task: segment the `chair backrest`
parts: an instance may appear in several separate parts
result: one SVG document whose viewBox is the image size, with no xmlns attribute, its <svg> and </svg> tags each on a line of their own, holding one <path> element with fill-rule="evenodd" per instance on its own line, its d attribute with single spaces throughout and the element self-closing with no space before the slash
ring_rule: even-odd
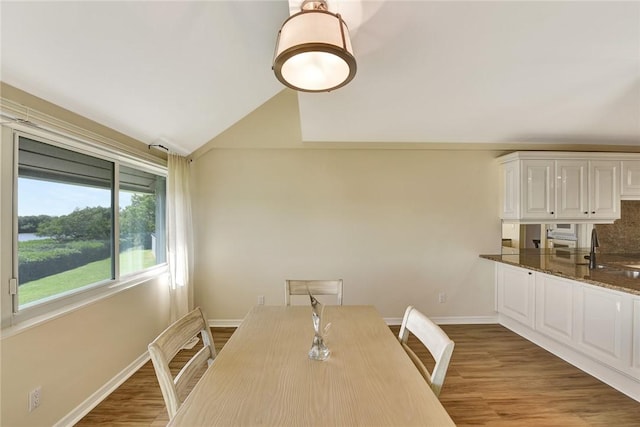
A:
<svg viewBox="0 0 640 427">
<path fill-rule="evenodd" d="M 211 365 L 216 355 L 213 339 L 205 317 L 199 306 L 172 324 L 159 335 L 148 347 L 151 358 L 160 386 L 170 419 L 174 417 L 178 409 L 186 397 L 186 388 L 197 373 L 201 371 L 203 367 Z M 199 333 L 202 338 L 202 348 L 191 357 L 175 377 L 171 373 L 169 365 L 179 351 L 194 341 Z"/>
<path fill-rule="evenodd" d="M 399 335 L 399 339 L 402 345 L 420 372 L 430 385 L 434 393 L 439 396 L 445 378 L 449 363 L 454 347 L 454 343 L 441 328 L 412 306 L 410 306 L 406 309 Z M 407 344 L 409 332 L 419 339 L 422 343 L 429 351 L 435 361 L 435 366 L 430 374 L 422 362 L 414 352 Z"/>
<path fill-rule="evenodd" d="M 285 305 L 291 305 L 291 295 L 308 295 L 308 291 L 315 296 L 320 295 L 335 295 L 337 299 L 337 304 L 342 306 L 343 286 L 343 282 L 342 278 L 337 280 L 285 280 Z"/>
</svg>

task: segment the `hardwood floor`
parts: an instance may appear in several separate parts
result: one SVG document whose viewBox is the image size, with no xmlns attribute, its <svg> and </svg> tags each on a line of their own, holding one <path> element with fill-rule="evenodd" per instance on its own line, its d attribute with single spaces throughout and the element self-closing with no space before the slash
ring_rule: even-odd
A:
<svg viewBox="0 0 640 427">
<path fill-rule="evenodd" d="M 456 343 L 440 400 L 458 426 L 610 426 L 640 426 L 640 404 L 499 325 L 446 325 L 442 327 Z M 107 425 L 112 426 L 163 426 L 169 421 L 152 365 L 149 361 L 136 373 L 76 425 L 81 426 Z M 212 328 L 216 348 L 220 350 L 235 328 Z M 409 343 L 430 369 L 428 352 L 411 336 Z M 399 327 L 392 326 L 391 330 L 397 335 Z"/>
<path fill-rule="evenodd" d="M 498 325 L 446 325 L 442 327 L 456 344 L 440 400 L 457 425 L 522 425 L 555 426 L 640 426 L 640 403 L 619 392 L 505 328 Z"/>
<path fill-rule="evenodd" d="M 98 425 L 113 426 L 165 426 L 169 420 L 161 392 L 152 363 L 148 361 L 133 375 L 95 408 L 78 422 L 75 426 L 94 426 Z M 215 347 L 218 353 L 235 330 L 235 328 L 212 328 Z M 171 363 L 170 368 L 174 374 L 197 350 L 181 350 Z"/>
</svg>

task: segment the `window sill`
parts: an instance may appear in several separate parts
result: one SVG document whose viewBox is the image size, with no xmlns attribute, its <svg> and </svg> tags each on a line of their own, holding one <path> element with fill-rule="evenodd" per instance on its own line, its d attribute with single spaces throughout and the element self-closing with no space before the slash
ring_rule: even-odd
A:
<svg viewBox="0 0 640 427">
<path fill-rule="evenodd" d="M 21 314 L 14 314 L 11 320 L 13 324 L 3 328 L 0 332 L 0 340 L 14 336 L 66 315 L 70 313 L 101 301 L 153 279 L 164 276 L 168 278 L 168 267 L 166 263 L 149 269 L 143 272 L 127 277 L 119 282 L 92 289 L 86 291 L 86 296 L 80 300 L 68 303 L 39 315 L 26 316 L 21 319 Z"/>
</svg>

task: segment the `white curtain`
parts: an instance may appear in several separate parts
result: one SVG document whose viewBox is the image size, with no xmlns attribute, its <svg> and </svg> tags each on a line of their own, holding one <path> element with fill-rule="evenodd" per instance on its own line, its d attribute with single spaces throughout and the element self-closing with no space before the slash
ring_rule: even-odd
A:
<svg viewBox="0 0 640 427">
<path fill-rule="evenodd" d="M 170 321 L 173 322 L 187 313 L 193 308 L 193 291 L 192 287 L 193 253 L 192 219 L 190 189 L 190 161 L 184 157 L 174 154 L 168 155 L 167 204 L 167 244 L 168 262 L 170 273 Z"/>
</svg>

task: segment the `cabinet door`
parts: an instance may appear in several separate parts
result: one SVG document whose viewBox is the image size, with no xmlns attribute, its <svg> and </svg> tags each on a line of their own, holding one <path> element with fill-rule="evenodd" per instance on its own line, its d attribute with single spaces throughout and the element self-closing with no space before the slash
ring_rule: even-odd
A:
<svg viewBox="0 0 640 427">
<path fill-rule="evenodd" d="M 640 298 L 633 298 L 631 303 L 633 307 L 633 313 L 631 327 L 631 338 L 633 351 L 631 357 L 631 372 L 634 377 L 640 380 Z"/>
<path fill-rule="evenodd" d="M 620 219 L 620 208 L 619 185 L 618 179 L 621 161 L 589 161 L 589 216 L 593 219 Z"/>
<path fill-rule="evenodd" d="M 535 281 L 536 285 L 535 322 L 537 330 L 566 344 L 574 339 L 574 302 L 575 282 L 566 280 L 542 273 L 537 273 Z"/>
<path fill-rule="evenodd" d="M 556 163 L 556 208 L 557 210 L 556 217 L 564 219 L 585 219 L 589 217 L 587 197 L 588 199 L 588 161 L 572 160 L 558 160 Z"/>
<path fill-rule="evenodd" d="M 497 304 L 498 312 L 516 320 L 532 328 L 534 327 L 534 276 L 532 271 L 526 269 L 499 264 L 497 278 Z"/>
<path fill-rule="evenodd" d="M 623 298 L 616 293 L 587 286 L 581 286 L 576 299 L 576 336 L 578 346 L 587 354 L 612 366 L 624 366 L 624 350 L 628 344 L 629 339 L 627 336 L 625 344 L 625 331 L 623 307 L 624 303 Z"/>
<path fill-rule="evenodd" d="M 634 160 L 630 161 L 626 160 L 622 162 L 622 169 L 621 196 L 640 196 L 640 160 Z"/>
<path fill-rule="evenodd" d="M 555 218 L 555 161 L 551 160 L 526 160 L 522 162 L 522 170 L 524 182 L 522 188 L 522 204 L 523 202 L 522 215 L 522 219 L 539 219 L 543 220 Z"/>
<path fill-rule="evenodd" d="M 519 204 L 520 206 L 519 195 L 520 180 L 519 173 L 519 161 L 513 161 L 503 164 L 501 167 L 502 187 L 501 185 L 501 219 L 519 219 Z"/>
<path fill-rule="evenodd" d="M 640 298 L 634 298 L 632 302 L 633 306 L 632 340 L 633 345 L 632 364 L 632 369 L 635 377 L 640 379 Z"/>
</svg>

